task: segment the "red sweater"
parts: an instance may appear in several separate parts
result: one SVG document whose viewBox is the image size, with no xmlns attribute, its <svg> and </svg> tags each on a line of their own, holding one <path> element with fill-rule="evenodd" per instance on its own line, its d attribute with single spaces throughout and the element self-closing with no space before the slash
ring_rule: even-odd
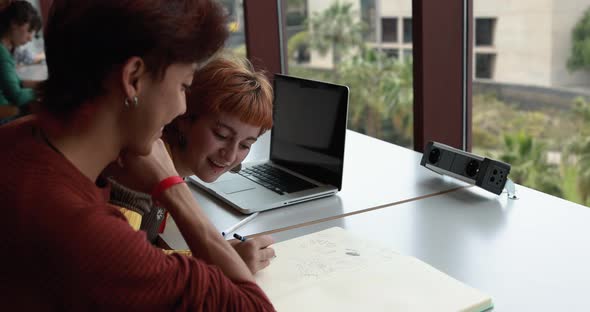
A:
<svg viewBox="0 0 590 312">
<path fill-rule="evenodd" d="M 248 282 L 231 282 L 220 269 L 197 258 L 178 255 L 166 255 L 149 244 L 143 232 L 133 230 L 118 209 L 108 205 L 105 190 L 98 187 L 62 156 L 48 146 L 35 133 L 37 120 L 32 117 L 25 117 L 0 128 L 0 207 L 2 214 L 0 221 L 0 311 L 88 310 L 131 311 L 197 310 L 202 311 L 256 311 L 273 310 L 269 300 L 256 284 Z"/>
</svg>

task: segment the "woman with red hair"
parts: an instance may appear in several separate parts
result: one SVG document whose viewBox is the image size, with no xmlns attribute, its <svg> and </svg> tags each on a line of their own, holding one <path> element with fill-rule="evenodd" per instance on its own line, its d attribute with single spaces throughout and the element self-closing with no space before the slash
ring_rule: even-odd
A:
<svg viewBox="0 0 590 312">
<path fill-rule="evenodd" d="M 176 169 L 180 176 L 186 177 L 194 174 L 204 181 L 213 182 L 221 175 L 233 168 L 238 167 L 248 154 L 251 147 L 261 135 L 272 127 L 272 106 L 273 94 L 271 85 L 263 73 L 255 71 L 247 60 L 227 55 L 214 58 L 195 73 L 193 83 L 187 94 L 187 112 L 165 127 L 163 139 L 167 144 Z M 132 187 L 137 183 L 124 176 L 115 176 L 110 200 L 115 204 L 131 210 L 141 215 L 141 229 L 147 233 L 148 240 L 155 242 L 161 224 L 164 220 L 165 208 L 153 205 L 149 195 L 134 191 L 126 186 Z M 229 241 L 254 273 L 269 265 L 275 251 L 269 247 L 274 241 L 270 236 L 264 235 L 241 242 L 235 240 Z"/>
<path fill-rule="evenodd" d="M 0 128 L 0 201 L 3 207 L 1 247 L 11 255 L 3 257 L 0 267 L 2 306 L 6 311 L 84 311 L 88 310 L 139 311 L 197 310 L 202 311 L 265 311 L 274 309 L 239 255 L 210 222 L 183 181 L 160 139 L 164 126 L 186 111 L 186 90 L 190 89 L 195 69 L 223 46 L 227 33 L 223 11 L 215 0 L 102 0 L 98 1 L 54 0 L 46 29 L 45 46 L 49 78 L 42 87 L 40 113 L 15 120 Z M 192 253 L 191 257 L 176 254 L 166 255 L 149 243 L 142 232 L 133 230 L 120 210 L 108 203 L 110 186 L 101 173 L 112 162 L 120 163 L 128 175 L 139 181 L 138 190 L 151 194 L 174 218 Z"/>
</svg>

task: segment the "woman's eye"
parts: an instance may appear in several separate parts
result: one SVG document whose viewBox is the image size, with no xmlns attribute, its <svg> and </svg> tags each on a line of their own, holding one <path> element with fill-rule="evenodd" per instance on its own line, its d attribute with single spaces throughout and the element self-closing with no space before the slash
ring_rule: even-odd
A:
<svg viewBox="0 0 590 312">
<path fill-rule="evenodd" d="M 218 138 L 224 140 L 228 138 L 228 137 L 221 134 L 217 132 L 214 132 L 214 135 Z"/>
<path fill-rule="evenodd" d="M 250 145 L 241 144 L 240 146 L 242 149 L 246 149 L 249 150 L 251 148 Z"/>
</svg>

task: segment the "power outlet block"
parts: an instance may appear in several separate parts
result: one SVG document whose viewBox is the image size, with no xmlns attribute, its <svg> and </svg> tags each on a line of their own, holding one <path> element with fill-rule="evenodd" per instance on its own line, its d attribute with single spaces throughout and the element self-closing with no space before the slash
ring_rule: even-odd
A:
<svg viewBox="0 0 590 312">
<path fill-rule="evenodd" d="M 440 143 L 431 141 L 427 144 L 421 161 L 421 165 L 433 171 L 443 175 L 448 175 L 463 181 L 480 187 L 495 194 L 501 194 L 507 182 L 511 167 L 509 164 L 471 153 Z"/>
</svg>

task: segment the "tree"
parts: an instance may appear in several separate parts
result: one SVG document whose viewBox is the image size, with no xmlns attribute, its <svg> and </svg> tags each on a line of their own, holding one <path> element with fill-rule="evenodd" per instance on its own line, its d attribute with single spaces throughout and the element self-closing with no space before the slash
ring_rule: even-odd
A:
<svg viewBox="0 0 590 312">
<path fill-rule="evenodd" d="M 590 197 L 590 104 L 583 98 L 574 99 L 573 122 L 577 123 L 579 130 L 577 134 L 572 137 L 567 149 L 568 154 L 574 156 L 574 164 L 577 168 L 577 188 L 580 199 L 583 204 L 588 204 Z"/>
<path fill-rule="evenodd" d="M 355 92 L 351 92 L 349 120 L 352 128 L 360 130 L 372 136 L 393 141 L 402 145 L 410 145 L 413 131 L 413 83 L 412 64 L 410 60 L 402 61 L 388 57 L 383 53 L 379 53 L 369 49 L 359 56 L 354 57 L 342 63 L 338 70 L 341 82 L 349 86 Z M 389 127 L 390 133 L 384 133 L 384 125 Z"/>
<path fill-rule="evenodd" d="M 365 26 L 360 20 L 355 19 L 355 13 L 352 9 L 352 3 L 343 3 L 336 1 L 324 11 L 314 13 L 310 19 L 310 43 L 312 48 L 318 51 L 321 55 L 326 55 L 328 51 L 332 51 L 332 62 L 335 67 L 340 63 L 345 53 L 356 47 L 362 48 L 363 44 L 362 36 Z"/>
<path fill-rule="evenodd" d="M 570 71 L 574 71 L 582 69 L 586 70 L 590 69 L 590 8 L 584 14 L 581 20 L 577 23 L 572 32 L 572 43 L 571 54 L 567 62 L 567 67 Z"/>
<path fill-rule="evenodd" d="M 306 54 L 309 47 L 309 31 L 300 31 L 291 37 L 288 42 L 288 59 L 297 61 L 295 63 L 301 63 L 306 60 Z"/>
<path fill-rule="evenodd" d="M 544 151 L 545 151 L 544 145 L 535 141 L 533 137 L 523 131 L 519 131 L 521 132 L 508 134 L 504 136 L 504 140 L 505 148 L 499 159 L 511 165 L 510 178 L 515 182 L 556 196 L 563 197 L 559 181 L 561 177 L 556 167 L 549 164 L 546 159 Z"/>
</svg>

